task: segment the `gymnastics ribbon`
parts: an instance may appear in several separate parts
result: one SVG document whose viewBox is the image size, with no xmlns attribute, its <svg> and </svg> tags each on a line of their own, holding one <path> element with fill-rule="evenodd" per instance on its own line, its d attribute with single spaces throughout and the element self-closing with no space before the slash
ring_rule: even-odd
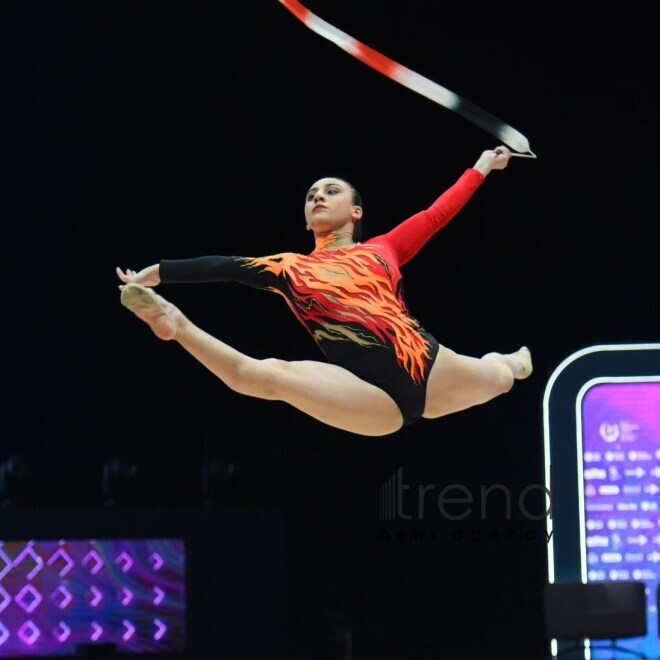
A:
<svg viewBox="0 0 660 660">
<path fill-rule="evenodd" d="M 332 42 L 360 61 L 396 82 L 462 116 L 495 136 L 505 144 L 518 153 L 512 155 L 522 157 L 537 158 L 531 150 L 527 138 L 518 131 L 499 119 L 449 90 L 391 59 L 359 41 L 325 21 L 310 11 L 297 0 L 279 0 L 284 6 L 311 30 Z"/>
</svg>

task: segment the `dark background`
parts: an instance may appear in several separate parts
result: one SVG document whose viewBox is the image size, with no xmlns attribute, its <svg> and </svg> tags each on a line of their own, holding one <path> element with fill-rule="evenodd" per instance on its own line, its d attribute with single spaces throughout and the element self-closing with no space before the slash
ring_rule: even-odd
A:
<svg viewBox="0 0 660 660">
<path fill-rule="evenodd" d="M 478 496 L 480 485 L 503 484 L 513 495 L 543 480 L 542 397 L 551 372 L 571 353 L 591 345 L 658 341 L 657 124 L 657 23 L 640 5 L 619 2 L 450 4 L 427 0 L 356 2 L 309 1 L 306 7 L 342 30 L 495 115 L 527 136 L 538 160 L 512 159 L 505 172 L 493 172 L 465 208 L 403 271 L 409 306 L 441 343 L 469 356 L 530 346 L 536 366 L 532 377 L 499 399 L 443 419 L 421 422 L 385 438 L 363 438 L 328 428 L 283 404 L 247 398 L 232 392 L 175 344 L 160 342 L 120 304 L 115 267 L 139 269 L 163 259 L 225 253 L 252 256 L 313 249 L 303 216 L 304 193 L 312 181 L 326 175 L 346 177 L 363 194 L 366 238 L 382 232 L 426 206 L 499 140 L 460 116 L 384 77 L 304 26 L 278 2 L 138 2 L 3 2 L 0 7 L 3 319 L 1 337 L 4 389 L 0 431 L 0 459 L 24 477 L 22 490 L 5 493 L 5 507 L 24 507 L 25 515 L 52 507 L 108 507 L 100 486 L 103 465 L 115 458 L 135 467 L 135 479 L 114 492 L 115 506 L 146 506 L 178 511 L 183 507 L 275 507 L 287 520 L 287 559 L 274 567 L 287 577 L 288 658 L 335 657 L 350 629 L 353 658 L 546 658 L 541 592 L 547 573 L 543 522 L 528 520 L 515 506 L 510 519 L 495 507 L 484 522 L 475 514 L 460 523 L 437 517 L 387 524 L 379 520 L 379 488 L 401 467 L 407 484 L 461 484 Z M 320 353 L 279 296 L 232 285 L 167 285 L 159 289 L 201 327 L 255 358 L 321 359 Z M 232 535 L 210 525 L 211 546 Z M 211 598 L 199 585 L 191 585 L 191 598 Z M 404 540 L 383 539 L 385 530 L 403 531 Z M 232 570 L 251 574 L 248 558 Z M 252 633 L 268 627 L 255 616 Z M 262 538 L 263 560 L 274 556 Z M 212 630 L 205 648 L 213 654 Z"/>
</svg>

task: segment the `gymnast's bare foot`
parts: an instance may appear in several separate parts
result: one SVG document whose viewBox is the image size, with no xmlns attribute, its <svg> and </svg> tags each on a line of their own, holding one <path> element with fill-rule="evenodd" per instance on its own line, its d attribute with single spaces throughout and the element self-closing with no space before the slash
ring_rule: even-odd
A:
<svg viewBox="0 0 660 660">
<path fill-rule="evenodd" d="M 522 370 L 516 375 L 514 377 L 519 380 L 525 379 L 532 373 L 533 369 L 531 354 L 530 350 L 526 346 L 522 346 L 517 352 L 512 355 L 517 356 L 522 363 Z"/>
<path fill-rule="evenodd" d="M 520 380 L 526 379 L 532 372 L 533 368 L 532 366 L 531 353 L 526 346 L 522 346 L 518 351 L 507 354 L 503 354 L 495 352 L 488 353 L 480 358 L 483 360 L 506 364 L 515 379 Z"/>
<path fill-rule="evenodd" d="M 157 294 L 150 288 L 134 283 L 128 283 L 121 290 L 121 303 L 139 318 L 148 324 L 157 337 L 165 341 L 176 339 L 182 314 L 176 307 Z"/>
</svg>

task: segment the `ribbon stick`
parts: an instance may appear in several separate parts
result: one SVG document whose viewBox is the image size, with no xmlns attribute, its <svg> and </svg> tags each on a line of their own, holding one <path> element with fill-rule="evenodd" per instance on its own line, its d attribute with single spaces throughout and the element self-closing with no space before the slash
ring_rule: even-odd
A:
<svg viewBox="0 0 660 660">
<path fill-rule="evenodd" d="M 360 61 L 409 89 L 457 113 L 495 136 L 505 144 L 519 153 L 511 155 L 532 158 L 537 158 L 531 150 L 527 138 L 518 131 L 499 119 L 449 90 L 382 54 L 328 23 L 310 11 L 297 0 L 279 0 L 284 6 L 311 30 L 332 42 Z"/>
</svg>

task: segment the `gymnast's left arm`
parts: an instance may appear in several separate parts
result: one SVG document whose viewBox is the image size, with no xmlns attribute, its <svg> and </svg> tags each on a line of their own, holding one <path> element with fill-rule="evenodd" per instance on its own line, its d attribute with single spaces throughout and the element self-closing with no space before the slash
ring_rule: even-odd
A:
<svg viewBox="0 0 660 660">
<path fill-rule="evenodd" d="M 484 181 L 486 176 L 494 169 L 503 169 L 507 166 L 511 153 L 506 147 L 500 146 L 493 150 L 484 151 L 474 165 L 466 170 L 456 182 L 436 199 L 428 208 L 415 214 L 402 222 L 389 232 L 382 236 L 395 252 L 400 266 L 411 260 L 428 241 L 434 235 L 451 221 L 465 205 Z"/>
</svg>

